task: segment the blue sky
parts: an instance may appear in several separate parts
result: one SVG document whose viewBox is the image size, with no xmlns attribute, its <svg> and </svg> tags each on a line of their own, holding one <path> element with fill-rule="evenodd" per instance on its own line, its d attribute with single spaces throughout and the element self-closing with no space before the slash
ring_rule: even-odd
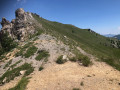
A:
<svg viewBox="0 0 120 90">
<path fill-rule="evenodd" d="M 38 14 L 44 18 L 49 20 L 56 21 L 66 24 L 72 24 L 80 28 L 90 28 L 98 33 L 103 34 L 120 34 L 120 0 L 0 0 L 0 22 L 3 16 L 4 17 L 10 21 L 15 18 L 15 13 L 14 13 L 17 8 L 24 8 L 25 11 L 33 12 Z"/>
</svg>

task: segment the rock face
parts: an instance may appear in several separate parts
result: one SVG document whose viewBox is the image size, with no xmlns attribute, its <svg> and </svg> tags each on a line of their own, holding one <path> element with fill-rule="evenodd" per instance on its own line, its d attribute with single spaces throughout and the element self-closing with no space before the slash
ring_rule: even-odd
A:
<svg viewBox="0 0 120 90">
<path fill-rule="evenodd" d="M 4 18 L 2 18 L 2 23 L 1 21 L 2 28 L 0 32 L 0 35 L 7 32 L 10 38 L 11 37 L 13 39 L 17 40 L 24 41 L 30 37 L 31 34 L 32 36 L 35 32 L 35 29 L 32 22 L 34 19 L 31 14 L 32 13 L 26 12 L 25 12 L 23 8 L 20 8 L 16 10 L 15 13 L 16 18 L 14 19 L 10 22 Z"/>
</svg>

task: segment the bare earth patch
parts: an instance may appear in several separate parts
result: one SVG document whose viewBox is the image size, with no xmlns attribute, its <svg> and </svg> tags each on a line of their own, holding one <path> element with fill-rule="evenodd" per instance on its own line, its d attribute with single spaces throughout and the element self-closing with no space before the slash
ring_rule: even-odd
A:
<svg viewBox="0 0 120 90">
<path fill-rule="evenodd" d="M 53 63 L 50 65 L 46 65 L 46 68 L 44 70 L 40 71 L 35 71 L 31 78 L 29 83 L 27 87 L 27 90 L 72 90 L 74 88 L 78 88 L 82 90 L 120 90 L 120 85 L 117 83 L 120 83 L 120 72 L 114 69 L 108 65 L 102 62 L 96 62 L 95 65 L 93 65 L 89 67 L 86 67 L 80 66 L 78 63 L 68 62 L 67 63 L 60 65 Z M 83 82 L 82 86 L 81 83 L 81 82 Z"/>
</svg>

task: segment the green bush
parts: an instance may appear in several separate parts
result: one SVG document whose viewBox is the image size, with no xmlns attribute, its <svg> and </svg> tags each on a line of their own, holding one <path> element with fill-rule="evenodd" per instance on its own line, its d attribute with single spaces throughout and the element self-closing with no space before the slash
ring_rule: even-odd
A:
<svg viewBox="0 0 120 90">
<path fill-rule="evenodd" d="M 91 63 L 90 59 L 86 56 L 85 55 L 82 59 L 82 64 L 85 66 L 89 66 Z"/>
<path fill-rule="evenodd" d="M 20 75 L 20 71 L 22 70 L 26 70 L 25 74 L 23 75 L 26 76 L 33 72 L 34 70 L 34 69 L 31 65 L 31 64 L 26 63 L 22 65 L 22 66 L 15 68 L 14 69 L 10 71 L 6 71 L 0 78 L 0 84 L 4 84 L 2 82 L 6 76 L 6 79 L 7 77 L 6 82 L 10 82 L 10 80 L 12 80 L 16 77 Z"/>
<path fill-rule="evenodd" d="M 39 69 L 39 71 L 43 70 L 44 68 L 41 66 Z"/>
<path fill-rule="evenodd" d="M 22 78 L 15 87 L 8 89 L 11 90 L 25 90 L 27 85 L 29 81 L 29 77 L 22 77 Z"/>
<path fill-rule="evenodd" d="M 38 57 L 37 55 L 35 59 L 40 61 L 40 60 L 44 58 L 48 58 L 49 54 L 47 51 L 43 50 L 39 50 L 38 53 Z"/>
<path fill-rule="evenodd" d="M 75 62 L 77 61 L 77 58 L 73 57 L 69 59 L 70 61 Z"/>
<path fill-rule="evenodd" d="M 32 47 L 29 47 L 25 54 L 24 53 L 25 58 L 29 58 L 30 56 L 34 55 L 34 54 L 37 50 L 38 48 L 34 46 L 30 46 Z"/>
<path fill-rule="evenodd" d="M 60 55 L 56 61 L 56 63 L 61 64 L 65 63 L 66 61 L 67 60 L 63 60 L 63 55 L 61 55 L 61 57 Z"/>
</svg>

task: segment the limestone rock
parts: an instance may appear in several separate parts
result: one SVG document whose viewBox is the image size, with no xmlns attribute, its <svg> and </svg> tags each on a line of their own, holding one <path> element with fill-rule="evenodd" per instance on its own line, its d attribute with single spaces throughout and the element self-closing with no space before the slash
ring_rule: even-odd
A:
<svg viewBox="0 0 120 90">
<path fill-rule="evenodd" d="M 15 13 L 16 18 L 14 19 L 10 22 L 4 18 L 2 18 L 2 23 L 1 21 L 2 28 L 0 32 L 0 33 L 2 37 L 2 34 L 7 32 L 9 36 L 13 39 L 21 41 L 23 41 L 27 40 L 30 36 L 31 35 L 32 35 L 36 32 L 34 26 L 33 25 L 33 21 L 34 19 L 31 13 L 27 12 L 25 12 L 23 8 L 20 8 L 16 10 Z"/>
<path fill-rule="evenodd" d="M 7 78 L 5 77 L 2 82 L 2 83 L 6 83 Z"/>
<path fill-rule="evenodd" d="M 1 26 L 2 24 L 2 28 L 3 27 L 10 24 L 11 23 L 7 20 L 6 19 L 4 16 L 2 19 Z"/>
<path fill-rule="evenodd" d="M 23 75 L 25 74 L 25 69 L 24 71 L 20 71 L 20 74 Z"/>
</svg>

